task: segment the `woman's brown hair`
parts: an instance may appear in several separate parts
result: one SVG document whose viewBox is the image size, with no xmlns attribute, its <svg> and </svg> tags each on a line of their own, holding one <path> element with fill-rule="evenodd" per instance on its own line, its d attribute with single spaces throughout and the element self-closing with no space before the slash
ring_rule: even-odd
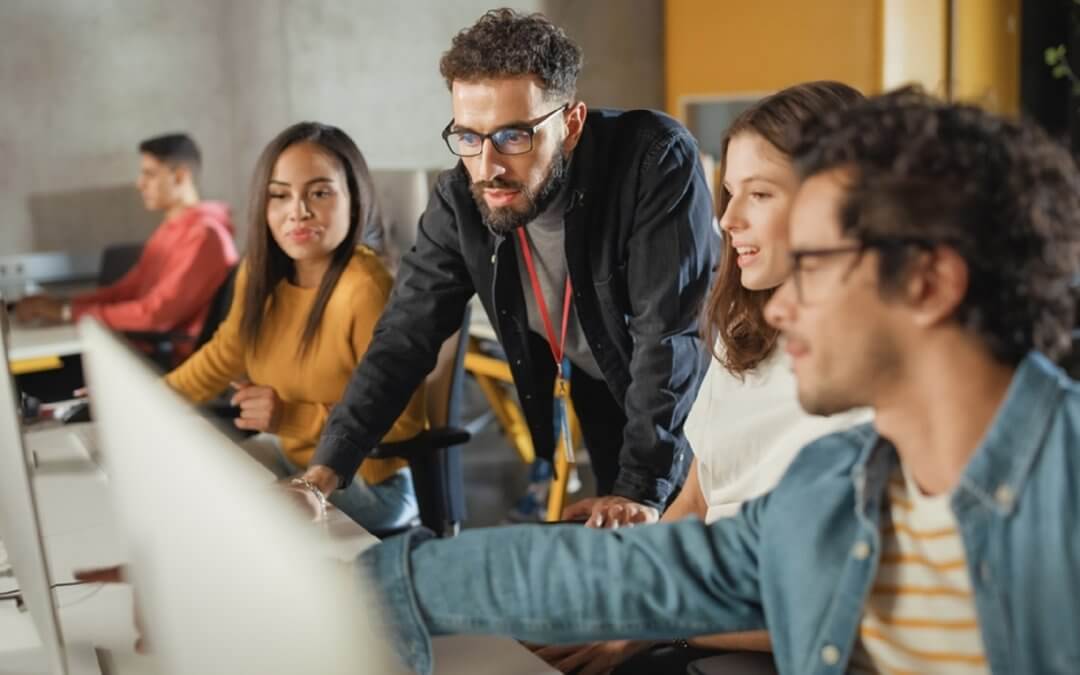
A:
<svg viewBox="0 0 1080 675">
<path fill-rule="evenodd" d="M 315 122 L 302 122 L 290 126 L 275 137 L 262 152 L 256 164 L 251 189 L 248 248 L 246 256 L 247 282 L 244 293 L 241 332 L 242 339 L 252 350 L 256 349 L 260 329 L 266 317 L 272 310 L 273 291 L 282 280 L 295 281 L 295 264 L 273 238 L 266 219 L 269 182 L 276 162 L 283 151 L 295 143 L 314 143 L 340 162 L 349 192 L 349 227 L 346 237 L 332 253 L 331 262 L 321 281 L 301 339 L 300 356 L 306 353 L 318 332 L 323 314 L 338 280 L 352 257 L 357 245 L 362 243 L 381 253 L 384 239 L 382 221 L 375 202 L 373 182 L 362 154 L 352 139 L 339 128 Z"/>
<path fill-rule="evenodd" d="M 724 243 L 718 271 L 705 304 L 701 320 L 702 334 L 714 356 L 733 375 L 741 377 L 765 360 L 775 347 L 779 332 L 765 321 L 763 309 L 775 289 L 752 290 L 742 287 L 736 256 L 730 254 L 730 246 Z M 721 176 L 725 173 L 727 149 L 732 138 L 743 133 L 756 134 L 772 145 L 787 158 L 792 156 L 802 128 L 808 121 L 847 107 L 864 98 L 856 89 L 841 83 L 830 81 L 818 81 L 792 86 L 760 100 L 737 117 L 725 133 L 722 143 L 720 160 Z M 721 185 L 718 194 L 718 218 L 722 218 L 732 195 Z"/>
</svg>

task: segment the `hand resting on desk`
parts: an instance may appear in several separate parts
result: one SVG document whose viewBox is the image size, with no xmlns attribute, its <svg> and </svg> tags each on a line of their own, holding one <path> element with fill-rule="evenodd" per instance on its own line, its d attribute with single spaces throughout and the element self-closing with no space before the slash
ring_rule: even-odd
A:
<svg viewBox="0 0 1080 675">
<path fill-rule="evenodd" d="M 577 673 L 577 675 L 599 675 L 609 673 L 616 667 L 632 656 L 646 649 L 656 643 L 649 641 L 621 640 L 580 645 L 525 645 L 538 656 L 561 673 Z"/>
<path fill-rule="evenodd" d="M 657 522 L 659 518 L 659 511 L 655 508 L 638 503 L 624 497 L 613 495 L 586 499 L 567 506 L 562 515 L 563 520 L 578 520 L 587 519 L 585 523 L 586 527 L 613 529 Z"/>
<path fill-rule="evenodd" d="M 22 299 L 15 305 L 15 316 L 18 321 L 25 323 L 43 322 L 55 324 L 63 322 L 63 301 L 46 295 L 33 295 Z"/>
</svg>

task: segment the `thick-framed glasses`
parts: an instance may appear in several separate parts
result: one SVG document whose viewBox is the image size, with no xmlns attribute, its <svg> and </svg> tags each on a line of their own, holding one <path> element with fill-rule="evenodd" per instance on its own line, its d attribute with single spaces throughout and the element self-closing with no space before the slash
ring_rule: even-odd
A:
<svg viewBox="0 0 1080 675">
<path fill-rule="evenodd" d="M 927 239 L 908 237 L 895 238 L 877 238 L 850 245 L 826 248 L 793 250 L 789 253 L 791 264 L 791 276 L 796 292 L 797 302 L 802 305 L 812 304 L 821 301 L 820 284 L 815 281 L 815 273 L 822 271 L 823 266 L 810 267 L 806 266 L 806 261 L 824 258 L 834 258 L 854 253 L 854 257 L 838 281 L 843 285 L 855 269 L 867 251 L 912 246 L 928 250 L 933 249 L 936 243 Z"/>
<path fill-rule="evenodd" d="M 512 125 L 500 128 L 488 134 L 484 134 L 466 129 L 453 131 L 454 120 L 451 120 L 442 132 L 442 138 L 451 152 L 458 157 L 472 157 L 481 155 L 485 140 L 490 139 L 496 151 L 505 155 L 518 155 L 530 152 L 533 147 L 533 137 L 542 125 L 557 114 L 569 108 L 569 102 L 533 121 L 520 125 Z"/>
</svg>

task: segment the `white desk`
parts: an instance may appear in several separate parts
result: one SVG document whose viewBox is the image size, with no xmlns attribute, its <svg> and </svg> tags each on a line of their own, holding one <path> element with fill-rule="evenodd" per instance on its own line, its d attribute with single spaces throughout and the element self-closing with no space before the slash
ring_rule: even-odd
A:
<svg viewBox="0 0 1080 675">
<path fill-rule="evenodd" d="M 54 583 L 73 581 L 73 570 L 116 564 L 123 559 L 123 545 L 113 521 L 106 477 L 96 466 L 87 462 L 85 451 L 71 434 L 71 427 L 48 424 L 25 435 L 27 448 L 36 457 L 34 484 L 51 575 Z M 62 631 L 66 639 L 74 643 L 93 643 L 98 649 L 104 672 L 110 675 L 142 673 L 153 675 L 159 672 L 152 658 L 134 653 L 133 601 L 130 587 L 123 585 L 88 585 L 56 589 Z M 17 611 L 14 602 L 2 602 L 0 606 L 0 661 L 4 651 L 35 648 L 39 643 L 30 616 Z M 4 588 L 17 585 L 17 579 L 3 579 Z"/>
<path fill-rule="evenodd" d="M 26 435 L 28 448 L 38 459 L 34 479 L 53 583 L 72 580 L 72 570 L 116 564 L 126 559 L 123 542 L 112 518 L 106 475 L 95 466 L 86 462 L 77 439 L 70 438 L 69 428 L 52 426 Z M 65 639 L 97 646 L 105 675 L 154 675 L 160 672 L 152 656 L 134 653 L 133 598 L 127 585 L 86 586 L 57 589 L 59 613 Z M 550 675 L 556 672 L 512 639 L 488 636 L 439 637 L 433 641 L 437 668 L 439 675 Z M 338 511 L 333 512 L 329 526 L 328 555 L 347 561 L 378 540 Z M 29 614 L 19 614 L 13 602 L 0 602 L 0 661 L 5 651 L 31 648 L 39 644 Z M 1 579 L 0 590 L 16 585 L 14 579 Z"/>
<path fill-rule="evenodd" d="M 8 356 L 11 361 L 16 361 L 48 357 L 60 357 L 81 353 L 81 346 L 77 327 L 73 324 L 43 327 L 28 327 L 12 321 L 10 333 L 9 352 Z"/>
</svg>

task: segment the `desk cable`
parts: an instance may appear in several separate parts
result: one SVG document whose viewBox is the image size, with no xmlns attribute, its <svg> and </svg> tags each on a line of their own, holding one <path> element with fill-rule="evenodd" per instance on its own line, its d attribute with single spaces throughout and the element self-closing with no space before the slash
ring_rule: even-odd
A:
<svg viewBox="0 0 1080 675">
<path fill-rule="evenodd" d="M 91 585 L 96 587 L 91 592 L 73 602 L 62 604 L 57 604 L 57 608 L 69 607 L 82 602 L 97 594 L 105 584 L 104 582 L 78 581 L 62 582 L 51 584 L 50 589 L 54 590 L 58 588 Z M 15 601 L 20 608 L 24 605 L 21 589 L 15 588 L 0 592 L 0 601 L 11 600 Z"/>
</svg>

